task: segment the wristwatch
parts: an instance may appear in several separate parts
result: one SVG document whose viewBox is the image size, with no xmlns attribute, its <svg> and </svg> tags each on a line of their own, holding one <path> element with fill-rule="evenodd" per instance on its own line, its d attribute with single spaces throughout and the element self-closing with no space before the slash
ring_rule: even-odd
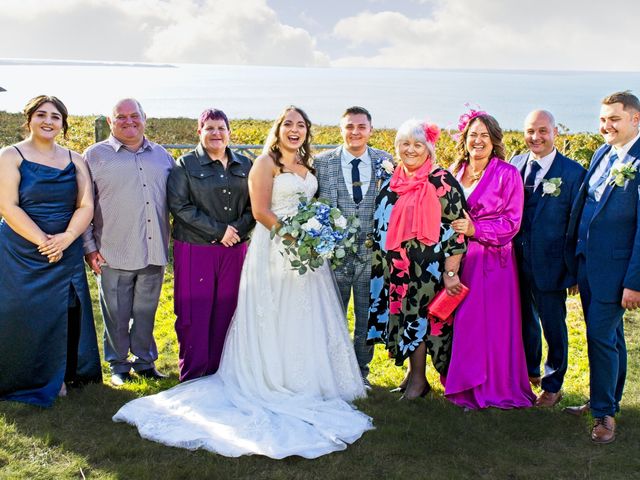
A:
<svg viewBox="0 0 640 480">
<path fill-rule="evenodd" d="M 445 270 L 445 274 L 449 277 L 451 278 L 454 277 L 457 273 L 457 272 L 450 270 L 446 271 Z"/>
</svg>

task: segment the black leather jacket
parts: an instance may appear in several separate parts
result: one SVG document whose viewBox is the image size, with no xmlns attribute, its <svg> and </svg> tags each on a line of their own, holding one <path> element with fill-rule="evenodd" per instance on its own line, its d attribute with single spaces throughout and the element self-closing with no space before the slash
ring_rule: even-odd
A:
<svg viewBox="0 0 640 480">
<path fill-rule="evenodd" d="M 248 190 L 248 174 L 253 164 L 247 157 L 234 153 L 228 147 L 226 151 L 228 159 L 226 170 L 219 160 L 212 160 L 202 146 L 198 145 L 196 149 L 178 158 L 176 167 L 171 171 L 168 179 L 167 190 L 169 209 L 173 216 L 172 235 L 175 240 L 197 244 L 208 244 L 219 242 L 223 237 L 228 225 L 235 226 L 243 242 L 248 239 L 249 234 L 255 225 L 255 221 L 252 215 Z"/>
</svg>

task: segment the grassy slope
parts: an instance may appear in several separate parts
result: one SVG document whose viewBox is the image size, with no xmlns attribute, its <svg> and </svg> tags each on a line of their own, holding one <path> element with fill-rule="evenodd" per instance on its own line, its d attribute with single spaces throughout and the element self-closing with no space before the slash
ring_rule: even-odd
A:
<svg viewBox="0 0 640 480">
<path fill-rule="evenodd" d="M 626 324 L 630 363 L 617 443 L 606 447 L 592 446 L 588 440 L 589 420 L 570 417 L 556 409 L 548 410 L 464 412 L 444 400 L 436 376 L 430 371 L 430 381 L 436 386 L 436 395 L 411 403 L 397 403 L 397 396 L 386 392 L 402 378 L 402 370 L 393 366 L 379 346 L 372 367 L 373 393 L 365 400 L 358 402 L 359 407 L 374 418 L 376 428 L 345 451 L 310 461 L 297 458 L 275 461 L 259 457 L 225 458 L 205 452 L 192 452 L 166 447 L 140 439 L 134 428 L 112 422 L 111 417 L 120 406 L 130 399 L 162 390 L 177 383 L 177 348 L 173 326 L 172 274 L 169 268 L 157 318 L 156 335 L 160 352 L 159 368 L 170 373 L 172 377 L 161 382 L 139 381 L 119 390 L 102 383 L 71 393 L 48 410 L 12 403 L 0 402 L 0 478 L 99 478 L 103 479 L 194 478 L 392 478 L 640 478 L 640 329 L 638 315 L 627 315 Z M 582 318 L 577 297 L 569 299 L 570 361 L 562 406 L 581 402 L 588 396 L 588 366 Z M 149 137 L 160 142 L 193 142 L 194 120 L 170 120 L 149 121 Z M 267 122 L 241 121 L 233 124 L 236 143 L 261 143 L 268 128 Z M 91 118 L 73 118 L 72 125 L 76 134 L 69 139 L 70 147 L 80 151 L 90 144 Z M 17 116 L 0 113 L 0 145 L 16 141 Z M 316 143 L 339 143 L 339 134 L 335 128 L 327 128 L 316 134 Z M 571 143 L 591 152 L 598 141 L 597 136 L 582 136 Z M 373 139 L 373 144 L 389 150 L 393 132 L 383 130 Z M 518 134 L 507 135 L 510 151 L 517 151 Z M 438 152 L 441 160 L 452 154 L 445 143 Z M 97 307 L 95 313 L 99 332 L 102 327 Z M 172 130 L 172 135 L 160 134 Z"/>
</svg>

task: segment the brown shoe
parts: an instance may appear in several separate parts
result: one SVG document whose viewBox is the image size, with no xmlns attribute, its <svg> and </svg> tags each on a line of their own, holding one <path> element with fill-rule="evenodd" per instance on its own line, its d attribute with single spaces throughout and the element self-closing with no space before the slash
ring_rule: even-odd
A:
<svg viewBox="0 0 640 480">
<path fill-rule="evenodd" d="M 540 387 L 541 385 L 541 376 L 529 376 L 529 382 L 535 387 Z"/>
<path fill-rule="evenodd" d="M 561 391 L 555 392 L 556 393 L 551 392 L 543 391 L 541 395 L 536 399 L 535 406 L 538 407 L 552 407 L 556 405 L 561 401 L 563 396 Z"/>
<path fill-rule="evenodd" d="M 588 401 L 583 405 L 578 406 L 574 406 L 564 407 L 563 412 L 567 413 L 574 416 L 581 416 L 586 415 L 590 413 L 590 402 Z"/>
<path fill-rule="evenodd" d="M 613 416 L 607 416 L 600 418 L 595 418 L 595 422 L 591 432 L 591 441 L 597 444 L 609 444 L 615 440 L 615 420 Z"/>
</svg>

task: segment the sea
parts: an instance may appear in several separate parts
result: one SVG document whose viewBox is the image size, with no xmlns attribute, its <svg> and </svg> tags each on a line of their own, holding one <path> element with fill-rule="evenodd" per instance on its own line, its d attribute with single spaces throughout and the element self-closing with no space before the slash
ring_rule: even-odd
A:
<svg viewBox="0 0 640 480">
<path fill-rule="evenodd" d="M 428 119 L 443 128 L 456 128 L 458 116 L 470 107 L 489 111 L 506 130 L 521 130 L 524 118 L 530 110 L 540 108 L 551 110 L 562 130 L 572 132 L 597 132 L 600 100 L 612 92 L 629 89 L 640 95 L 640 72 L 476 70 L 405 69 L 393 68 L 331 68 L 181 64 L 149 64 L 8 59 L 0 59 L 0 86 L 7 91 L 0 92 L 0 111 L 19 112 L 30 98 L 40 94 L 56 95 L 66 104 L 70 113 L 77 115 L 106 114 L 118 98 L 135 97 L 141 102 L 148 116 L 197 118 L 201 111 L 210 107 L 222 109 L 231 118 L 274 119 L 285 106 L 292 104 L 304 109 L 315 124 L 336 125 L 344 108 L 354 105 L 365 106 L 372 114 L 374 127 L 395 128 L 409 118 Z"/>
</svg>

